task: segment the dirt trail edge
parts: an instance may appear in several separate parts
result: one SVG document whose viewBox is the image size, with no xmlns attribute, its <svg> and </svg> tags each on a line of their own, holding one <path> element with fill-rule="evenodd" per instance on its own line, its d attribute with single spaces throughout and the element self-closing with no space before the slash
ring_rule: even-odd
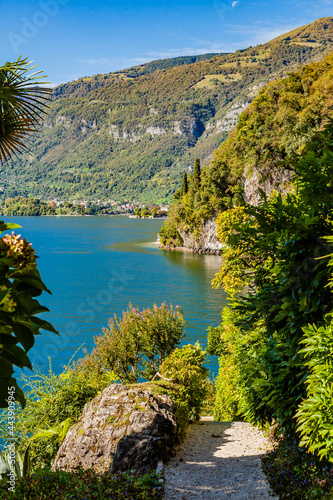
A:
<svg viewBox="0 0 333 500">
<path fill-rule="evenodd" d="M 247 423 L 229 422 L 215 422 L 207 417 L 189 426 L 185 440 L 177 450 L 177 454 L 165 468 L 165 500 L 183 500 L 194 499 L 209 500 L 230 499 L 234 500 L 271 499 L 278 499 L 270 493 L 270 489 L 261 467 L 261 457 L 270 447 L 267 440 L 260 431 Z"/>
</svg>

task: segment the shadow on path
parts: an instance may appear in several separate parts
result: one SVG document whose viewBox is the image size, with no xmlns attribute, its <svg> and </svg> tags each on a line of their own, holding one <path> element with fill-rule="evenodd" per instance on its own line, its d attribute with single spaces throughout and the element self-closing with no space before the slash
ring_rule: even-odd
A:
<svg viewBox="0 0 333 500">
<path fill-rule="evenodd" d="M 166 500 L 185 500 L 189 499 L 216 500 L 229 498 L 237 500 L 268 499 L 274 498 L 269 494 L 269 487 L 261 468 L 261 458 L 266 451 L 267 443 L 261 432 L 247 423 L 203 421 L 194 424 L 189 427 L 185 440 L 178 449 L 176 455 L 166 467 L 165 472 Z"/>
</svg>

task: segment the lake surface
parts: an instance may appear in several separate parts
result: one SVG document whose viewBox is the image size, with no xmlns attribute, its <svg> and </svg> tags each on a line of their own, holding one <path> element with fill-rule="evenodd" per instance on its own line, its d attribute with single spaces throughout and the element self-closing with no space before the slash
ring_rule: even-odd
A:
<svg viewBox="0 0 333 500">
<path fill-rule="evenodd" d="M 39 257 L 38 264 L 43 280 L 53 294 L 44 293 L 40 298 L 40 302 L 51 310 L 42 316 L 52 323 L 61 335 L 44 333 L 36 339 L 35 345 L 30 352 L 30 360 L 46 372 L 49 366 L 48 357 L 51 357 L 52 367 L 55 373 L 60 373 L 81 345 L 90 350 L 94 344 L 93 337 L 99 334 L 114 314 L 121 315 L 122 311 L 127 309 L 129 302 L 140 308 L 158 305 L 165 301 L 182 307 L 189 326 L 182 344 L 199 342 L 205 348 L 207 341 L 207 327 L 219 325 L 222 307 L 227 303 L 225 291 L 212 289 L 211 282 L 221 263 L 221 257 L 217 256 L 162 251 L 152 244 L 156 239 L 163 220 L 130 219 L 124 216 L 98 216 L 94 217 L 4 217 L 6 221 L 16 222 L 23 227 L 18 231 L 31 242 Z M 218 373 L 218 358 L 212 357 L 206 361 L 212 376 Z M 82 355 L 81 349 L 75 358 Z"/>
</svg>

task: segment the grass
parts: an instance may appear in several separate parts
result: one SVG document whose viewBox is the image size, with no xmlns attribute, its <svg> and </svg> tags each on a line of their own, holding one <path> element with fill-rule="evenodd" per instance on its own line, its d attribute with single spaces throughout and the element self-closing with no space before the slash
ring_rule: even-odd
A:
<svg viewBox="0 0 333 500">
<path fill-rule="evenodd" d="M 195 84 L 194 88 L 213 88 L 214 84 L 213 80 L 218 80 L 221 82 L 227 82 L 236 81 L 240 80 L 243 76 L 242 74 L 238 73 L 233 73 L 226 76 L 226 75 L 217 74 L 215 75 L 206 75 L 203 80 L 202 80 Z"/>
<path fill-rule="evenodd" d="M 269 50 L 265 51 L 260 52 L 254 56 L 256 59 L 260 59 L 262 60 L 266 59 L 271 55 L 271 51 Z"/>
<path fill-rule="evenodd" d="M 306 452 L 303 448 L 299 448 L 295 442 L 281 441 L 274 450 L 267 454 L 263 459 L 263 469 L 270 484 L 272 490 L 278 495 L 280 500 L 305 500 L 320 499 L 324 500 L 333 499 L 333 464 Z"/>
<path fill-rule="evenodd" d="M 303 46 L 308 47 L 320 47 L 321 45 L 320 43 L 316 42 L 303 42 L 293 41 L 292 44 L 295 45 Z"/>
<path fill-rule="evenodd" d="M 229 63 L 224 63 L 226 64 L 221 65 L 221 68 L 233 68 L 231 67 L 237 68 L 238 66 L 238 62 L 239 62 L 241 68 L 244 68 L 256 66 L 259 64 L 258 61 L 254 61 L 254 62 L 244 60 L 240 60 L 238 61 Z M 228 75 L 231 76 L 233 75 Z"/>
</svg>

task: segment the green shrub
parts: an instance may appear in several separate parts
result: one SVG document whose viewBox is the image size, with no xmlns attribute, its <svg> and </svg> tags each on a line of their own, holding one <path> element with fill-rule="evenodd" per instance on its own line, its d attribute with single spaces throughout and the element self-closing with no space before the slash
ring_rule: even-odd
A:
<svg viewBox="0 0 333 500">
<path fill-rule="evenodd" d="M 29 350 L 33 347 L 36 335 L 40 334 L 42 329 L 57 333 L 51 324 L 41 319 L 36 315 L 49 310 L 40 304 L 36 298 L 44 291 L 51 293 L 44 284 L 37 268 L 37 257 L 30 243 L 19 235 L 13 233 L 4 235 L 0 239 L 0 321 L 1 325 L 0 354 L 0 408 L 6 408 L 18 400 L 24 408 L 25 398 L 22 390 L 13 376 L 15 366 L 21 368 L 26 367 L 31 369 L 31 364 L 28 355 Z M 10 229 L 20 227 L 15 224 L 6 224 L 0 221 L 0 232 Z"/>
<path fill-rule="evenodd" d="M 309 373 L 300 344 L 305 335 L 303 329 L 308 323 L 323 327 L 327 322 L 327 316 L 333 309 L 333 296 L 329 287 L 333 266 L 326 255 L 332 253 L 332 243 L 325 238 L 333 233 L 332 211 L 333 207 L 333 155 L 331 148 L 333 133 L 332 119 L 321 132 L 317 132 L 291 166 L 294 170 L 294 187 L 284 196 L 275 192 L 269 198 L 262 192 L 262 197 L 258 206 L 245 205 L 240 216 L 225 220 L 221 229 L 225 236 L 226 256 L 222 261 L 220 276 L 224 285 L 228 281 L 232 292 L 237 282 L 241 289 L 247 285 L 246 293 L 234 302 L 233 307 L 235 311 L 234 324 L 242 333 L 245 339 L 256 333 L 258 340 L 251 341 L 246 363 L 241 357 L 237 362 L 246 393 L 247 406 L 246 414 L 255 424 L 268 425 L 275 421 L 285 436 L 294 437 L 297 425 L 295 417 L 299 406 L 306 395 L 307 387 L 305 383 Z M 237 265 L 229 269 L 228 263 L 232 261 Z"/>
<path fill-rule="evenodd" d="M 317 457 L 306 452 L 304 448 L 299 448 L 296 441 L 285 440 L 281 440 L 273 450 L 263 457 L 262 462 L 264 472 L 272 489 L 280 500 L 311 500 L 315 499 L 330 500 L 333 498 L 333 478 L 331 472 L 331 464 L 326 459 L 321 460 Z"/>
<path fill-rule="evenodd" d="M 32 375 L 22 377 L 26 389 L 27 401 L 25 409 L 17 409 L 15 428 L 16 445 L 19 452 L 23 453 L 31 437 L 42 430 L 50 431 L 63 426 L 67 419 L 75 422 L 81 415 L 85 404 L 90 401 L 114 380 L 113 374 L 98 375 L 83 369 L 79 363 L 70 368 L 66 368 L 64 372 L 58 376 L 53 373 L 51 367 L 47 375 L 36 369 Z M 55 436 L 31 441 L 30 452 L 31 465 L 33 470 L 51 466 L 61 442 L 58 432 L 53 432 Z M 0 415 L 0 440 L 4 442 L 8 439 L 6 426 L 7 416 L 7 411 L 3 410 Z"/>
<path fill-rule="evenodd" d="M 113 371 L 117 378 L 126 383 L 136 383 L 139 378 L 150 379 L 155 375 L 163 361 L 179 343 L 184 334 L 186 325 L 181 308 L 163 303 L 160 307 L 156 305 L 141 311 L 130 304 L 128 309 L 119 320 L 117 316 L 109 320 L 109 328 L 103 329 L 104 335 L 95 337 L 96 347 L 88 357 L 91 363 L 95 363 L 99 368 Z"/>
<path fill-rule="evenodd" d="M 118 475 L 114 476 L 110 474 L 97 475 L 94 471 L 81 471 L 78 473 L 71 473 L 60 471 L 51 472 L 49 469 L 39 469 L 33 474 L 26 478 L 16 480 L 15 491 L 10 493 L 7 482 L 0 482 L 0 496 L 1 500 L 43 500 L 68 500 L 72 499 L 79 500 L 85 500 L 89 498 L 97 500 L 105 500 L 110 498 L 116 500 L 127 498 L 138 500 L 150 500 L 161 498 L 163 493 L 158 476 L 151 474 L 139 477 L 128 474 Z"/>
<path fill-rule="evenodd" d="M 259 327 L 252 332 L 245 332 L 235 325 L 240 314 L 228 307 L 224 307 L 222 314 L 222 325 L 210 330 L 208 348 L 210 353 L 219 355 L 219 372 L 215 382 L 216 388 L 216 399 L 214 411 L 214 418 L 218 421 L 247 420 L 251 421 L 253 418 L 252 407 L 259 403 L 260 397 L 260 386 L 258 382 L 262 367 L 258 362 L 257 355 L 262 341 Z"/>
<path fill-rule="evenodd" d="M 240 415 L 239 407 L 240 399 L 240 393 L 238 385 L 239 371 L 238 367 L 234 364 L 234 360 L 230 357 L 221 357 L 219 360 L 219 373 L 215 383 L 216 385 L 216 398 L 214 410 L 214 421 L 229 421 L 240 420 L 244 419 Z"/>
<path fill-rule="evenodd" d="M 298 423 L 297 431 L 302 437 L 300 445 L 305 446 L 311 452 L 317 454 L 321 458 L 326 458 L 333 463 L 333 346 L 333 326 L 332 323 L 326 327 L 321 327 L 317 328 L 314 324 L 304 328 L 305 337 L 301 343 L 305 346 L 301 352 L 305 355 L 306 365 L 310 369 L 310 374 L 306 381 L 306 397 L 301 403 L 296 414 Z"/>
<path fill-rule="evenodd" d="M 211 391 L 210 385 L 208 379 L 209 370 L 203 366 L 205 359 L 205 353 L 198 343 L 194 345 L 190 344 L 175 350 L 171 353 L 161 366 L 161 374 L 165 377 L 172 380 L 175 385 L 169 388 L 170 394 L 176 404 L 177 409 L 176 416 L 179 427 L 179 436 L 183 435 L 190 420 L 195 420 L 199 419 L 207 398 Z"/>
<path fill-rule="evenodd" d="M 177 220 L 173 219 L 171 215 L 169 215 L 167 220 L 162 227 L 160 233 L 160 240 L 163 245 L 176 247 L 183 245 L 183 241 L 178 231 L 177 226 Z"/>
</svg>

